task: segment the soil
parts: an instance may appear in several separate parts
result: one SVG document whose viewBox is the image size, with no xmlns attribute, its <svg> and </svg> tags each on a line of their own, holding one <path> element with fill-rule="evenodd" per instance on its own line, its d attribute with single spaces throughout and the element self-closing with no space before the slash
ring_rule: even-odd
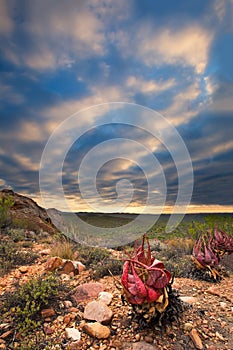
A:
<svg viewBox="0 0 233 350">
<path fill-rule="evenodd" d="M 106 276 L 98 280 L 106 286 L 105 290 L 113 293 L 113 299 L 109 307 L 113 310 L 113 317 L 109 325 L 111 332 L 110 338 L 103 340 L 99 340 L 88 335 L 81 329 L 84 322 L 82 318 L 82 311 L 87 301 L 74 305 L 80 312 L 70 322 L 68 327 L 75 327 L 81 331 L 81 342 L 75 347 L 71 340 L 66 339 L 65 332 L 66 325 L 63 321 L 66 314 L 65 312 L 45 321 L 51 331 L 47 338 L 54 340 L 54 344 L 58 344 L 56 349 L 81 349 L 107 349 L 111 350 L 118 349 L 154 349 L 181 350 L 201 349 L 191 338 L 190 333 L 192 328 L 196 329 L 203 345 L 202 349 L 218 350 L 222 349 L 229 350 L 233 349 L 233 274 L 223 278 L 220 283 L 214 283 L 186 278 L 175 278 L 173 287 L 181 297 L 189 297 L 184 303 L 185 309 L 180 318 L 179 323 L 175 322 L 164 330 L 153 328 L 140 328 L 138 323 L 133 320 L 133 311 L 131 306 L 122 302 L 121 289 L 118 276 Z M 4 301 L 5 292 L 13 291 L 15 282 L 19 281 L 20 284 L 28 280 L 33 276 L 42 275 L 48 256 L 40 255 L 36 262 L 23 268 L 18 267 L 0 279 L 0 300 Z M 9 337 L 1 338 L 5 328 L 1 325 L 8 321 L 0 317 L 0 349 L 20 348 L 20 342 L 15 336 L 13 328 Z M 91 270 L 86 270 L 75 276 L 68 276 L 63 282 L 74 290 L 76 286 L 91 281 Z M 49 246 L 46 244 L 34 243 L 32 250 L 39 252 Z M 62 296 L 64 300 L 72 299 L 72 292 Z"/>
</svg>

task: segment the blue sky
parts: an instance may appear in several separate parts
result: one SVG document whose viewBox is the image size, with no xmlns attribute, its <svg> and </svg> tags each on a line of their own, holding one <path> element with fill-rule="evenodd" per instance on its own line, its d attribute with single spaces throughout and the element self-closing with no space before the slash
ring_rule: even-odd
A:
<svg viewBox="0 0 233 350">
<path fill-rule="evenodd" d="M 85 109 L 89 111 L 78 116 L 78 122 L 74 129 L 78 134 L 80 130 L 90 130 L 71 146 L 64 160 L 63 173 L 63 188 L 71 209 L 80 211 L 104 208 L 117 198 L 117 184 L 121 184 L 122 204 L 131 195 L 131 204 L 124 210 L 132 212 L 145 205 L 148 194 L 148 181 L 154 184 L 153 192 L 159 194 L 150 205 L 151 212 L 162 203 L 163 192 L 160 187 L 166 182 L 166 199 L 164 205 L 169 210 L 176 201 L 179 183 L 176 165 L 167 147 L 146 132 L 124 125 L 124 110 L 119 125 L 114 124 L 114 114 L 105 114 L 105 108 L 93 116 L 88 108 L 100 104 L 114 102 L 134 103 L 156 111 L 174 126 L 187 147 L 192 162 L 194 181 L 189 211 L 232 211 L 233 207 L 233 64 L 233 0 L 169 0 L 165 1 L 139 0 L 119 1 L 107 0 L 66 1 L 44 0 L 0 0 L 0 69 L 0 188 L 9 187 L 40 202 L 39 170 L 43 151 L 50 136 L 69 116 Z M 88 153 L 100 144 L 99 154 L 90 156 L 87 174 L 96 173 L 97 192 L 101 195 L 101 206 L 97 195 L 86 182 L 81 194 L 78 174 L 81 162 Z M 54 184 L 56 156 L 50 160 L 51 172 L 46 187 L 51 206 L 64 209 Z M 149 166 L 149 160 L 142 151 L 137 150 L 136 144 L 126 140 L 134 140 L 148 148 L 156 159 L 156 170 Z M 109 140 L 123 139 L 117 146 L 118 156 L 112 160 L 114 145 Z M 139 106 L 146 131 L 150 131 L 148 119 Z M 99 126 L 102 120 L 108 121 L 109 125 Z M 90 207 L 83 199 L 86 195 L 90 200 Z"/>
</svg>

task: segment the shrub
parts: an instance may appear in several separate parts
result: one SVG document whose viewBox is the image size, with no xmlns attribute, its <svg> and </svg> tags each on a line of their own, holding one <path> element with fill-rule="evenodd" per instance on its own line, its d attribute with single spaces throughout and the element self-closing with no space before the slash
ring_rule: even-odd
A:
<svg viewBox="0 0 233 350">
<path fill-rule="evenodd" d="M 12 197 L 13 196 L 3 196 L 5 197 L 0 197 L 0 227 L 3 227 L 7 222 L 9 215 L 9 209 L 14 205 L 14 201 Z"/>
<path fill-rule="evenodd" d="M 191 238 L 177 238 L 175 237 L 165 242 L 168 248 L 168 250 L 167 254 L 171 256 L 176 256 L 190 255 L 192 254 L 193 248 L 195 241 Z M 169 252 L 170 250 L 170 254 Z"/>
<path fill-rule="evenodd" d="M 122 270 L 123 262 L 119 260 L 109 259 L 108 259 L 103 263 L 105 264 L 100 263 L 97 265 L 93 271 L 92 277 L 95 279 L 97 279 L 101 278 L 105 276 L 114 275 L 120 275 Z"/>
<path fill-rule="evenodd" d="M 104 263 L 109 256 L 110 254 L 108 250 L 103 248 L 86 246 L 80 246 L 79 250 L 78 248 L 78 253 L 80 260 L 84 263 L 86 267 L 96 267 L 96 266 L 100 261 L 100 263 Z"/>
<path fill-rule="evenodd" d="M 18 251 L 17 248 L 16 244 L 12 241 L 7 241 L 9 242 L 4 242 L 0 243 L 0 276 L 2 276 L 13 268 L 14 268 L 19 265 L 26 265 L 31 263 L 35 261 L 38 256 L 38 255 L 31 251 L 26 252 L 22 251 Z"/>
<path fill-rule="evenodd" d="M 61 282 L 57 276 L 52 274 L 47 276 L 43 279 L 42 277 L 37 278 L 33 278 L 26 283 L 21 286 L 18 286 L 15 292 L 10 295 L 5 303 L 5 310 L 9 310 L 8 312 L 12 319 L 15 326 L 17 330 L 22 336 L 26 335 L 33 330 L 37 328 L 41 325 L 40 316 L 40 311 L 44 308 L 48 307 L 52 301 L 54 302 L 59 290 L 61 286 Z"/>
</svg>

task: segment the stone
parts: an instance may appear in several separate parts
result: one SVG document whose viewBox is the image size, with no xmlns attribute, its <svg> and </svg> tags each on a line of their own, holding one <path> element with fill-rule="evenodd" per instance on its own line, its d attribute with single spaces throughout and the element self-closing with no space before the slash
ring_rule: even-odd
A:
<svg viewBox="0 0 233 350">
<path fill-rule="evenodd" d="M 98 322 L 93 322 L 95 323 L 88 323 L 84 324 L 83 329 L 86 333 L 93 337 L 97 338 L 98 339 L 107 339 L 110 335 L 110 329 L 106 326 L 105 326 Z"/>
<path fill-rule="evenodd" d="M 132 350 L 154 350 L 157 348 L 151 344 L 148 343 L 144 341 L 140 341 L 140 342 L 133 343 L 132 346 Z"/>
<path fill-rule="evenodd" d="M 54 271 L 63 265 L 63 259 L 62 259 L 59 257 L 52 257 L 46 262 L 45 269 L 45 270 L 50 271 Z"/>
<path fill-rule="evenodd" d="M 54 333 L 54 329 L 51 328 L 48 324 L 44 324 L 43 330 L 44 328 L 44 333 L 47 335 L 52 335 Z"/>
<path fill-rule="evenodd" d="M 23 274 L 27 273 L 28 271 L 28 267 L 26 266 L 20 266 L 19 269 L 19 271 Z"/>
<path fill-rule="evenodd" d="M 213 286 L 209 287 L 206 291 L 207 293 L 212 295 L 219 296 L 220 296 L 219 291 L 219 289 L 217 287 Z"/>
<path fill-rule="evenodd" d="M 99 293 L 102 291 L 104 291 L 105 287 L 102 283 L 96 282 L 89 282 L 91 283 L 86 283 L 78 286 L 75 290 L 75 292 L 72 297 L 77 303 L 84 301 L 86 301 L 92 299 L 97 298 Z"/>
<path fill-rule="evenodd" d="M 154 340 L 152 336 L 145 336 L 144 338 L 145 342 L 152 344 Z"/>
<path fill-rule="evenodd" d="M 93 301 L 88 303 L 85 308 L 84 311 L 84 318 L 88 320 L 93 320 L 102 323 L 108 323 L 111 319 L 113 315 L 112 311 L 106 304 L 99 300 L 95 301 Z"/>
<path fill-rule="evenodd" d="M 180 296 L 180 300 L 188 304 L 193 304 L 197 302 L 198 301 L 197 298 L 189 296 Z"/>
<path fill-rule="evenodd" d="M 98 296 L 98 299 L 107 305 L 109 305 L 111 303 L 113 296 L 113 294 L 108 292 L 106 292 L 102 291 L 104 292 L 100 292 Z"/>
<path fill-rule="evenodd" d="M 67 347 L 66 349 L 69 350 L 80 350 L 82 345 L 83 345 L 82 342 L 83 341 L 77 341 L 70 343 Z"/>
<path fill-rule="evenodd" d="M 71 319 L 70 315 L 65 315 L 63 318 L 63 323 L 65 324 L 69 324 L 71 320 Z"/>
<path fill-rule="evenodd" d="M 39 252 L 39 254 L 44 255 L 50 255 L 51 251 L 51 249 L 49 248 L 45 249 L 44 249 Z"/>
<path fill-rule="evenodd" d="M 77 274 L 76 271 L 75 267 L 71 260 L 66 260 L 61 268 L 60 267 L 59 273 L 64 274 L 68 274 L 72 273 Z"/>
<path fill-rule="evenodd" d="M 190 332 L 194 327 L 192 323 L 187 322 L 187 323 L 184 324 L 184 331 L 186 332 Z"/>
<path fill-rule="evenodd" d="M 196 348 L 196 349 L 203 350 L 204 348 L 200 337 L 199 336 L 199 335 L 196 329 L 194 327 L 189 334 L 191 339 L 192 339 L 193 343 Z"/>
<path fill-rule="evenodd" d="M 41 310 L 41 316 L 44 318 L 56 316 L 54 315 L 56 314 L 53 308 L 47 308 L 49 309 L 45 309 Z"/>
<path fill-rule="evenodd" d="M 64 307 L 68 309 L 69 308 L 73 306 L 72 302 L 69 300 L 65 300 L 64 302 L 63 300 Z"/>
<path fill-rule="evenodd" d="M 72 261 L 74 265 L 76 270 L 80 273 L 86 269 L 86 266 L 79 261 Z"/>
<path fill-rule="evenodd" d="M 73 313 L 78 313 L 79 311 L 79 309 L 75 307 L 72 307 L 68 309 L 68 312 Z"/>
<path fill-rule="evenodd" d="M 65 331 L 66 337 L 75 341 L 79 341 L 81 338 L 81 332 L 75 328 L 65 328 Z"/>
<path fill-rule="evenodd" d="M 227 307 L 227 303 L 223 302 L 220 302 L 220 306 L 221 310 L 225 310 Z"/>
</svg>

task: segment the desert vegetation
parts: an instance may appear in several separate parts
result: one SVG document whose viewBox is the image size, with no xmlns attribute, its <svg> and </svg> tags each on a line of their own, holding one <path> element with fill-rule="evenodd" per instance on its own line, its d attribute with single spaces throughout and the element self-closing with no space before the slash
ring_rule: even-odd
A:
<svg viewBox="0 0 233 350">
<path fill-rule="evenodd" d="M 0 296 L 0 338 L 6 349 L 52 349 L 55 345 L 60 349 L 69 349 L 70 340 L 65 338 L 64 330 L 56 319 L 70 319 L 61 303 L 65 300 L 72 303 L 76 310 L 71 323 L 79 327 L 82 323 L 84 305 L 73 301 L 72 296 L 78 286 L 83 283 L 105 281 L 109 290 L 113 291 L 119 303 L 115 310 L 115 317 L 122 321 L 130 324 L 137 333 L 138 329 L 159 337 L 157 330 L 170 334 L 168 329 L 178 329 L 176 325 L 181 323 L 185 313 L 185 305 L 180 298 L 174 282 L 179 278 L 185 278 L 207 282 L 202 283 L 222 284 L 221 278 L 229 278 L 233 272 L 232 256 L 233 248 L 233 221 L 231 216 L 207 215 L 188 217 L 171 233 L 166 233 L 166 218 L 162 217 L 149 232 L 127 245 L 111 249 L 89 246 L 74 241 L 60 232 L 52 235 L 40 229 L 33 231 L 28 219 L 13 220 L 10 211 L 13 204 L 12 200 L 0 201 L 1 219 L 0 267 L 0 282 L 5 286 Z M 43 266 L 50 257 L 58 257 L 63 260 L 72 261 L 79 260 L 85 267 L 85 271 L 77 275 L 65 277 L 56 269 L 49 273 L 44 271 Z M 96 216 L 88 221 L 102 227 L 119 225 L 118 216 Z M 54 309 L 54 314 L 45 320 L 42 316 L 43 310 Z M 88 337 L 90 344 L 101 344 L 96 339 Z M 110 339 L 114 339 L 115 329 L 113 320 Z M 194 349 L 187 339 L 187 349 Z M 125 316 L 117 316 L 120 309 Z M 86 349 L 83 343 L 79 349 Z M 105 349 L 110 349 L 111 345 L 106 345 Z M 49 327 L 54 321 L 56 326 Z M 125 224 L 125 218 L 120 221 Z M 110 344 L 107 339 L 104 344 Z"/>
</svg>

